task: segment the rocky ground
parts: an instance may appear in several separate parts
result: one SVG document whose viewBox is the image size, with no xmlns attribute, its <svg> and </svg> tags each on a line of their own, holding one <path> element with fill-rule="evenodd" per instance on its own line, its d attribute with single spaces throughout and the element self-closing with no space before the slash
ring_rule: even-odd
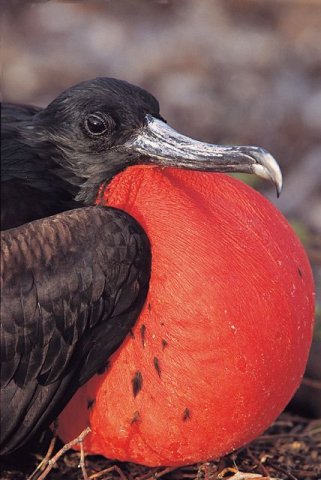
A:
<svg viewBox="0 0 321 480">
<path fill-rule="evenodd" d="M 317 288 L 317 321 L 313 352 L 304 384 L 293 405 L 297 414 L 321 417 L 321 328 L 320 324 L 321 238 L 321 0 L 179 0 L 65 1 L 31 2 L 24 0 L 2 0 L 2 69 L 1 86 L 2 98 L 8 101 L 45 105 L 65 88 L 79 81 L 101 75 L 118 77 L 140 85 L 151 91 L 160 101 L 162 114 L 172 126 L 186 134 L 209 142 L 256 144 L 266 147 L 278 160 L 284 173 L 284 190 L 278 201 L 268 186 L 251 177 L 246 179 L 269 197 L 287 217 L 297 231 L 307 250 L 314 270 Z M 273 440 L 273 445 L 259 441 L 236 455 L 209 465 L 162 474 L 164 478 L 225 478 L 223 470 L 234 462 L 240 470 L 289 479 L 321 478 L 320 470 L 304 476 L 299 470 L 308 468 L 315 451 L 320 452 L 320 426 L 306 445 L 305 427 L 310 428 L 307 420 L 290 419 L 287 425 L 273 427 L 281 437 Z M 122 467 L 124 478 L 149 478 L 155 473 Z M 81 473 L 55 473 L 47 478 L 81 478 Z M 283 437 L 284 429 L 293 429 L 300 437 Z M 300 468 L 290 462 L 290 452 L 296 451 Z M 76 453 L 66 456 L 67 463 L 77 464 Z M 279 470 L 268 466 L 269 462 L 279 466 Z M 91 478 L 98 478 L 91 469 Z M 226 471 L 226 475 L 233 475 L 233 471 Z M 103 478 L 111 478 L 108 472 Z"/>
</svg>

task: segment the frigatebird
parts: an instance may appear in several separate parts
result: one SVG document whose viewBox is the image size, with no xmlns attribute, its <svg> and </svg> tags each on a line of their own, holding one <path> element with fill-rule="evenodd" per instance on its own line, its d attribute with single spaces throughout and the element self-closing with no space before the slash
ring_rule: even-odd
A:
<svg viewBox="0 0 321 480">
<path fill-rule="evenodd" d="M 92 206 L 99 198 L 100 189 L 121 171 L 133 165 L 154 165 L 212 172 L 238 172 L 253 173 L 273 181 L 279 194 L 282 184 L 281 172 L 274 158 L 262 148 L 247 146 L 219 146 L 196 141 L 178 133 L 160 116 L 158 100 L 144 90 L 126 82 L 110 78 L 97 78 L 69 88 L 44 109 L 6 104 L 2 105 L 2 251 L 1 388 L 1 454 L 7 454 L 20 448 L 57 416 L 77 389 L 93 375 L 106 365 L 108 359 L 128 334 L 140 311 L 147 293 L 151 264 L 150 245 L 145 233 L 133 218 L 120 210 Z"/>
</svg>

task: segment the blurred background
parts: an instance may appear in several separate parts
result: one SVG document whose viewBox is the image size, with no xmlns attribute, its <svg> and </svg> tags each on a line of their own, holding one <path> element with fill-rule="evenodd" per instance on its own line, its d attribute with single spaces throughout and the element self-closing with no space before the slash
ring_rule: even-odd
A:
<svg viewBox="0 0 321 480">
<path fill-rule="evenodd" d="M 268 185 L 253 177 L 244 177 L 245 181 L 262 191 L 284 214 L 296 230 L 305 246 L 313 266 L 317 288 L 317 319 L 314 344 L 305 382 L 292 407 L 302 414 L 302 401 L 307 414 L 321 416 L 321 330 L 320 309 L 321 257 L 321 0 L 158 0 L 52 1 L 2 0 L 1 40 L 2 58 L 1 92 L 2 100 L 45 106 L 60 92 L 75 83 L 98 76 L 113 76 L 144 87 L 160 100 L 162 114 L 172 126 L 183 133 L 208 142 L 260 145 L 269 150 L 279 161 L 284 175 L 284 190 L 279 200 Z"/>
</svg>

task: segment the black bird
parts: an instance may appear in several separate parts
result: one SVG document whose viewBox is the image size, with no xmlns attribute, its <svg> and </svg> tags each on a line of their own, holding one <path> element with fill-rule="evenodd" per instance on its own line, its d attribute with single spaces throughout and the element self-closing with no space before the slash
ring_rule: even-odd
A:
<svg viewBox="0 0 321 480">
<path fill-rule="evenodd" d="M 21 447 L 58 415 L 78 387 L 105 365 L 109 357 L 121 343 L 138 317 L 147 293 L 151 261 L 149 241 L 137 222 L 127 214 L 118 210 L 91 206 L 96 201 L 101 186 L 108 183 L 121 170 L 136 164 L 152 164 L 207 171 L 254 173 L 272 181 L 280 193 L 282 178 L 278 165 L 270 154 L 257 147 L 230 147 L 205 144 L 179 134 L 165 123 L 160 114 L 157 99 L 142 89 L 116 79 L 98 78 L 69 88 L 44 109 L 6 104 L 2 105 L 2 152 L 1 225 L 2 229 L 1 382 L 1 454 L 7 454 Z"/>
</svg>

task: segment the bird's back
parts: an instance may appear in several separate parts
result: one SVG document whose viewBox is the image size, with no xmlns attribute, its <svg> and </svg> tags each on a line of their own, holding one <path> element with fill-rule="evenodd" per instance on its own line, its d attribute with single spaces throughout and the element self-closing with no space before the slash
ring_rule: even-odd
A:
<svg viewBox="0 0 321 480">
<path fill-rule="evenodd" d="M 43 218 L 75 207 L 70 194 L 65 187 L 65 183 L 54 173 L 53 162 L 50 156 L 46 157 L 46 152 L 42 152 L 41 158 L 36 149 L 29 145 L 23 133 L 31 127 L 34 115 L 41 110 L 35 107 L 5 103 L 1 103 L 1 230 L 7 230 L 37 219 Z"/>
</svg>

